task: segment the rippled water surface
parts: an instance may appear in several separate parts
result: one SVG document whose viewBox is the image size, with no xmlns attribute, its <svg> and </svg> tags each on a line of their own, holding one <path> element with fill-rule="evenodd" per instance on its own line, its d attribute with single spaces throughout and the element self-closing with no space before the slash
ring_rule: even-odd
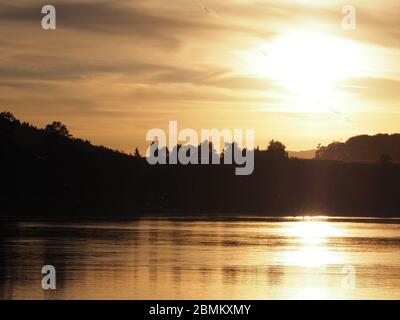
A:
<svg viewBox="0 0 400 320">
<path fill-rule="evenodd" d="M 114 222 L 107 221 L 89 222 L 14 221 L 9 219 L 0 223 L 0 299 L 224 299 L 400 299 L 400 221 L 395 219 L 386 220 L 374 219 L 279 219 L 239 217 L 231 218 L 200 218 L 156 217 Z M 43 265 L 54 265 L 57 271 L 57 289 L 53 291 L 44 291 L 41 286 Z"/>
</svg>

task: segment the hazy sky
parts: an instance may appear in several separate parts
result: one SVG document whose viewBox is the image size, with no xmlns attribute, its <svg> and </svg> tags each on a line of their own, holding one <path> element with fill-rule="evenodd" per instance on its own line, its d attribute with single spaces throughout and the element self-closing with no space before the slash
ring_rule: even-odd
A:
<svg viewBox="0 0 400 320">
<path fill-rule="evenodd" d="M 136 145 L 144 149 L 146 132 L 152 128 L 166 128 L 169 120 L 177 120 L 180 128 L 254 128 L 256 133 L 256 143 L 264 148 L 271 138 L 282 140 L 290 150 L 310 149 L 335 140 L 344 140 L 358 133 L 400 132 L 400 2 L 396 0 L 349 0 L 345 1 L 323 0 L 257 0 L 112 0 L 106 1 L 84 0 L 37 1 L 33 0 L 2 0 L 0 6 L 0 110 L 10 110 L 19 118 L 41 127 L 54 120 L 65 122 L 74 135 L 114 148 L 131 152 Z M 47 32 L 41 28 L 41 6 L 50 3 L 57 8 L 57 30 Z M 356 30 L 346 30 L 341 27 L 342 6 L 351 3 L 357 10 Z"/>
</svg>

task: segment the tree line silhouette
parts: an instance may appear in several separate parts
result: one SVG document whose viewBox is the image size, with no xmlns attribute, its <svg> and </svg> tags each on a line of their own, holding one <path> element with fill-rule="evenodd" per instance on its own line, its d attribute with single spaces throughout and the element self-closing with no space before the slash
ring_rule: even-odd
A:
<svg viewBox="0 0 400 320">
<path fill-rule="evenodd" d="M 395 162 L 398 158 L 399 144 L 398 135 L 361 136 L 352 138 L 338 147 L 338 143 L 318 148 L 315 159 L 309 160 L 290 158 L 282 142 L 271 140 L 264 150 L 258 147 L 254 150 L 255 160 L 255 172 L 248 176 L 235 176 L 234 165 L 149 165 L 137 149 L 131 155 L 101 146 L 94 146 L 88 141 L 73 137 L 62 122 L 53 122 L 41 130 L 25 122 L 21 122 L 8 112 L 2 112 L 0 116 L 0 158 L 2 171 L 0 189 L 0 215 L 68 217 L 76 216 L 111 217 L 163 213 L 180 214 L 215 213 L 261 214 L 270 216 L 314 214 L 344 215 L 397 216 L 400 211 L 400 190 L 397 185 L 400 180 L 400 165 Z M 375 160 L 367 162 L 355 162 L 351 160 Z M 368 139 L 377 143 L 370 146 Z"/>
<path fill-rule="evenodd" d="M 400 134 L 378 134 L 373 136 L 367 135 L 361 135 L 349 138 L 345 143 L 339 142 L 334 142 L 326 146 L 321 146 L 316 150 L 316 159 L 327 160 L 356 161 L 380 161 L 384 162 L 395 161 L 400 161 Z"/>
</svg>

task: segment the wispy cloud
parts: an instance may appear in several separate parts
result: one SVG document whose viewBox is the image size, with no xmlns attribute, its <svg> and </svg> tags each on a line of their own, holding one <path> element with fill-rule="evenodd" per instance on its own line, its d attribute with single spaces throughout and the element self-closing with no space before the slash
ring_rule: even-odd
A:
<svg viewBox="0 0 400 320">
<path fill-rule="evenodd" d="M 172 115 L 188 125 L 217 126 L 221 127 L 239 125 L 256 127 L 260 133 L 284 138 L 292 149 L 307 147 L 311 135 L 303 126 L 317 126 L 307 117 L 302 124 L 295 124 L 302 129 L 299 134 L 290 136 L 290 128 L 305 115 L 294 116 L 287 113 L 272 115 L 273 106 L 285 106 L 291 93 L 283 90 L 279 79 L 272 78 L 266 69 L 264 77 L 247 72 L 241 57 L 242 52 L 246 52 L 248 62 L 258 67 L 271 56 L 267 46 L 281 34 L 304 29 L 335 35 L 374 49 L 372 56 L 377 60 L 386 62 L 385 68 L 400 70 L 400 51 L 399 4 L 397 0 L 377 1 L 353 0 L 358 12 L 357 29 L 351 32 L 341 30 L 341 1 L 305 1 L 179 0 L 151 0 L 141 1 L 119 0 L 57 0 L 52 2 L 57 8 L 57 30 L 48 32 L 41 29 L 41 4 L 34 0 L 2 0 L 0 7 L 0 75 L 0 105 L 27 119 L 42 124 L 52 119 L 67 120 L 77 135 L 84 134 L 95 141 L 127 150 L 131 144 L 140 144 L 144 129 L 168 121 Z M 357 100 L 359 106 L 366 102 L 379 104 L 379 112 L 392 111 L 398 100 L 400 73 L 376 72 L 359 78 L 342 80 L 343 94 Z M 329 116 L 341 117 L 336 108 L 332 107 Z M 327 139 L 334 138 L 335 130 L 330 128 Z M 379 70 L 382 66 L 377 63 L 373 67 Z M 260 114 L 260 107 L 268 111 Z"/>
</svg>

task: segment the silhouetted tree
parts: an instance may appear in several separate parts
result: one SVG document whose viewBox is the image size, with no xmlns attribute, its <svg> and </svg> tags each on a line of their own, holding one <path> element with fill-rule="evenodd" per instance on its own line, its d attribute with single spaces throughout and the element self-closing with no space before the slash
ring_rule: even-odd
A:
<svg viewBox="0 0 400 320">
<path fill-rule="evenodd" d="M 287 159 L 288 157 L 288 153 L 286 150 L 286 146 L 282 143 L 278 141 L 272 140 L 269 143 L 266 153 L 268 156 L 268 157 L 276 159 Z"/>
<path fill-rule="evenodd" d="M 141 158 L 142 157 L 138 148 L 136 147 L 134 152 L 133 157 L 137 158 Z"/>
<path fill-rule="evenodd" d="M 6 112 L 1 112 L 0 115 L 0 119 L 5 120 L 11 122 L 16 122 L 17 120 L 13 114 L 11 112 L 5 111 Z"/>
<path fill-rule="evenodd" d="M 315 159 L 322 160 L 324 158 L 327 147 L 325 146 L 321 146 L 323 145 L 319 144 L 316 151 L 315 155 Z"/>
<path fill-rule="evenodd" d="M 57 134 L 57 135 L 69 138 L 72 137 L 72 136 L 66 126 L 60 122 L 55 121 L 45 127 L 45 131 L 51 134 Z"/>
</svg>

